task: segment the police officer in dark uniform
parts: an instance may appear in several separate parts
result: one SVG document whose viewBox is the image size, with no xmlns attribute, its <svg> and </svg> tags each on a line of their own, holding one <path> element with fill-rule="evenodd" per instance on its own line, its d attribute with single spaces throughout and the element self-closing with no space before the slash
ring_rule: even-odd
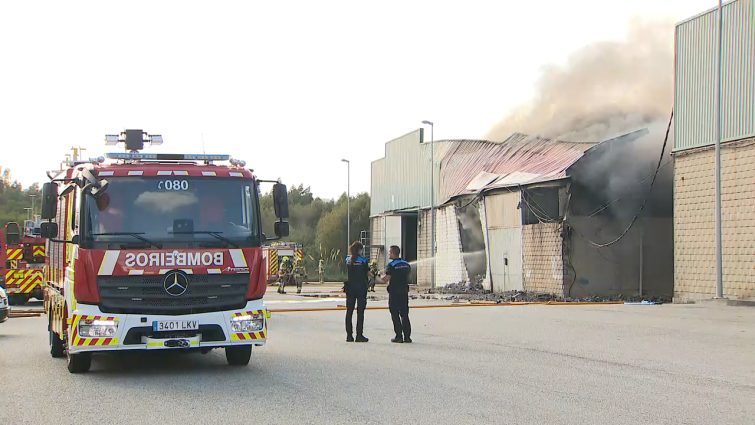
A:
<svg viewBox="0 0 755 425">
<path fill-rule="evenodd" d="M 368 338 L 363 335 L 364 317 L 364 312 L 366 307 L 369 277 L 371 273 L 369 269 L 369 264 L 367 259 L 363 257 L 363 245 L 357 241 L 350 246 L 350 254 L 346 260 L 348 275 L 348 279 L 345 285 L 345 289 L 347 300 L 347 310 L 345 323 L 347 334 L 347 342 L 368 342 Z M 355 340 L 353 333 L 352 317 L 355 304 L 357 308 L 357 322 L 356 331 L 357 335 Z"/>
<path fill-rule="evenodd" d="M 408 286 L 411 273 L 411 265 L 400 257 L 400 247 L 391 245 L 389 255 L 392 261 L 386 266 L 384 282 L 388 283 L 389 303 L 389 309 L 392 318 L 395 334 L 396 336 L 390 341 L 396 343 L 411 343 L 411 326 L 408 315 L 409 311 L 409 288 Z"/>
</svg>

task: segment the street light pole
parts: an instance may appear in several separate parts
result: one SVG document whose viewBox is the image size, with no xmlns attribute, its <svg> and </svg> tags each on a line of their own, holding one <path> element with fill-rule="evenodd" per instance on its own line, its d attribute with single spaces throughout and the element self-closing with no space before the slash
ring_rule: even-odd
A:
<svg viewBox="0 0 755 425">
<path fill-rule="evenodd" d="M 27 207 L 23 209 L 27 211 L 27 219 L 30 220 L 31 218 L 32 208 L 29 208 Z"/>
<path fill-rule="evenodd" d="M 722 212 L 721 189 L 721 153 L 722 131 L 721 109 L 722 97 L 722 37 L 723 31 L 722 0 L 719 0 L 718 13 L 719 22 L 717 70 L 717 135 L 715 147 L 715 224 L 716 228 L 715 232 L 716 280 L 716 294 L 715 298 L 720 299 L 724 297 L 723 286 L 723 268 L 722 235 Z"/>
<path fill-rule="evenodd" d="M 431 176 L 430 194 L 431 226 L 431 288 L 435 288 L 435 228 L 434 183 L 434 123 L 426 120 L 422 124 L 430 125 L 431 129 L 431 150 L 430 154 Z"/>
<path fill-rule="evenodd" d="M 351 243 L 350 232 L 350 161 L 346 159 L 342 159 L 341 161 L 347 163 L 347 253 L 348 251 L 348 247 Z"/>
<path fill-rule="evenodd" d="M 29 195 L 32 199 L 32 217 L 34 216 L 35 206 L 35 201 L 36 195 L 32 195 L 34 194 L 30 195 Z"/>
</svg>

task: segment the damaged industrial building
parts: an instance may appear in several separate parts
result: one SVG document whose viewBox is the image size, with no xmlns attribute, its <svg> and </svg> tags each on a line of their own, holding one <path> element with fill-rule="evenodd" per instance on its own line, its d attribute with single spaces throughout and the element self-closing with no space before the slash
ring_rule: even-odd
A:
<svg viewBox="0 0 755 425">
<path fill-rule="evenodd" d="M 673 294 L 673 167 L 668 166 L 670 146 L 664 145 L 665 128 L 661 131 L 643 129 L 598 143 L 555 140 L 516 134 L 501 142 L 478 140 L 443 140 L 434 142 L 434 159 L 430 161 L 430 144 L 421 128 L 386 143 L 384 157 L 373 162 L 371 173 L 371 231 L 364 237 L 372 255 L 382 268 L 387 260 L 387 248 L 394 244 L 402 247 L 404 258 L 414 265 L 414 281 L 423 288 L 431 285 L 431 264 L 435 263 L 435 287 L 442 287 L 452 283 L 475 281 L 491 292 L 526 291 L 576 298 L 592 295 L 613 296 L 669 296 Z M 433 169 L 436 229 L 435 258 L 431 258 L 430 191 L 431 165 Z"/>
</svg>

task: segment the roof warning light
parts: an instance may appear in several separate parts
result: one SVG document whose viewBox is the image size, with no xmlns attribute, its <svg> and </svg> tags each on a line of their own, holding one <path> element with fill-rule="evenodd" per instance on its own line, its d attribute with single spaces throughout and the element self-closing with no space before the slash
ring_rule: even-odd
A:
<svg viewBox="0 0 755 425">
<path fill-rule="evenodd" d="M 141 130 L 126 130 L 118 135 L 105 135 L 105 144 L 108 146 L 117 146 L 120 142 L 124 144 L 127 151 L 134 152 L 144 149 L 144 143 L 146 142 L 150 144 L 150 146 L 163 145 L 163 140 L 161 135 L 151 135 Z"/>
</svg>

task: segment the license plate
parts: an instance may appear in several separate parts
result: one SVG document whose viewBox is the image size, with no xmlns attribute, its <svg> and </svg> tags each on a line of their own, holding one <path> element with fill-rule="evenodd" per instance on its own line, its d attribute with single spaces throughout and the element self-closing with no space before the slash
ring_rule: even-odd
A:
<svg viewBox="0 0 755 425">
<path fill-rule="evenodd" d="M 199 325 L 198 321 L 194 320 L 189 320 L 187 321 L 153 321 L 153 331 L 161 332 L 164 331 L 175 331 L 194 330 L 198 330 Z"/>
</svg>

